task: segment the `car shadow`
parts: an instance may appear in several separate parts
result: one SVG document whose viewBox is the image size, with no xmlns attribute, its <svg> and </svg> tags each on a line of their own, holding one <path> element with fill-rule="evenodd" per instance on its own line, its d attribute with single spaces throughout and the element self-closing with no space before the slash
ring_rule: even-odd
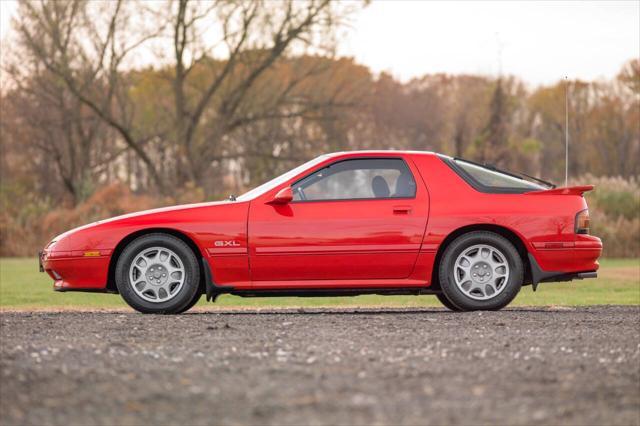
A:
<svg viewBox="0 0 640 426">
<path fill-rule="evenodd" d="M 183 315 L 203 316 L 218 315 L 249 315 L 253 316 L 268 315 L 366 315 L 405 315 L 428 314 L 451 315 L 477 315 L 481 314 L 496 315 L 514 313 L 552 313 L 556 314 L 569 313 L 586 310 L 584 308 L 564 307 L 560 308 L 548 307 L 520 307 L 508 308 L 497 311 L 486 311 L 454 312 L 444 308 L 435 308 L 431 307 L 429 308 L 280 308 L 268 309 L 262 308 L 252 309 L 204 310 L 198 310 L 184 313 Z"/>
<path fill-rule="evenodd" d="M 194 310 L 183 313 L 177 316 L 197 317 L 216 316 L 250 316 L 273 315 L 286 315 L 297 316 L 301 315 L 316 316 L 328 315 L 363 316 L 380 316 L 415 315 L 424 314 L 444 316 L 474 316 L 485 315 L 493 317 L 508 316 L 515 314 L 540 313 L 559 315 L 571 315 L 577 312 L 585 313 L 606 311 L 613 313 L 620 311 L 633 311 L 640 314 L 640 306 L 634 305 L 593 305 L 589 306 L 564 307 L 548 306 L 534 307 L 530 306 L 518 307 L 508 307 L 498 311 L 486 311 L 454 312 L 445 308 L 433 307 L 410 307 L 406 308 L 398 307 L 329 307 L 325 308 L 319 307 L 302 308 L 286 307 L 271 307 L 267 308 L 257 307 L 231 307 L 227 308 L 221 307 L 208 308 L 204 307 L 199 307 Z M 134 315 L 145 315 L 136 312 L 132 309 L 109 309 L 75 309 L 66 308 L 62 309 L 6 309 L 0 310 L 1 316 L 20 315 L 32 316 L 37 315 L 72 315 L 95 314 L 107 316 Z M 147 314 L 153 316 L 168 318 L 177 317 L 174 315 L 161 315 Z"/>
</svg>

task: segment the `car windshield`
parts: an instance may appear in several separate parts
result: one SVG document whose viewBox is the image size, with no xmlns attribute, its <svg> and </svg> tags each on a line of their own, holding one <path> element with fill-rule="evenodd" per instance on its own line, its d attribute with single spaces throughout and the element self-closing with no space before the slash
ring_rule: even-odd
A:
<svg viewBox="0 0 640 426">
<path fill-rule="evenodd" d="M 512 176 L 508 174 L 459 159 L 454 159 L 455 164 L 462 169 L 474 179 L 484 186 L 494 188 L 513 188 L 520 189 L 541 190 L 548 189 L 543 186 L 515 176 Z"/>
<path fill-rule="evenodd" d="M 318 164 L 326 159 L 324 155 L 313 159 L 281 175 L 249 191 L 236 198 L 237 201 L 247 201 L 255 198 L 276 187 L 306 170 Z"/>
</svg>

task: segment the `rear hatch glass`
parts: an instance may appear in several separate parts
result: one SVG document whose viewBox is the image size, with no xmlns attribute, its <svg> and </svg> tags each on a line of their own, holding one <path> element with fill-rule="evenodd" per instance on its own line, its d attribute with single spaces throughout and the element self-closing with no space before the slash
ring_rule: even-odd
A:
<svg viewBox="0 0 640 426">
<path fill-rule="evenodd" d="M 498 169 L 490 165 L 484 165 L 457 158 L 444 157 L 445 162 L 474 188 L 483 192 L 512 193 L 521 193 L 548 189 L 555 187 L 551 183 L 543 182 L 533 182 L 538 178 L 528 177 L 532 180 L 527 180 L 526 175 L 520 176 L 519 175 Z"/>
</svg>

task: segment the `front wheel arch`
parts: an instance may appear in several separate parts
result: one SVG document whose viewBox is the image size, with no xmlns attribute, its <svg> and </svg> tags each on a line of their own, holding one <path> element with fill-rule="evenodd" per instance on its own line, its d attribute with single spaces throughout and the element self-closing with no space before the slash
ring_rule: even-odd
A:
<svg viewBox="0 0 640 426">
<path fill-rule="evenodd" d="M 197 244 L 187 235 L 177 230 L 168 228 L 149 228 L 134 232 L 124 237 L 117 245 L 112 253 L 109 265 L 106 289 L 111 293 L 119 294 L 115 280 L 115 269 L 120 256 L 125 247 L 131 242 L 137 238 L 148 234 L 161 233 L 173 236 L 181 240 L 188 245 L 193 252 L 197 259 L 200 271 L 200 279 L 199 286 L 202 293 L 205 293 L 205 278 L 203 260 L 203 255 Z"/>
<path fill-rule="evenodd" d="M 531 283 L 531 267 L 528 255 L 529 252 L 523 240 L 513 231 L 503 226 L 490 224 L 477 224 L 461 227 L 451 232 L 443 241 L 440 245 L 437 251 L 433 266 L 431 278 L 431 287 L 434 289 L 440 289 L 439 275 L 439 271 L 442 257 L 447 248 L 455 239 L 464 234 L 476 231 L 486 231 L 493 232 L 509 240 L 515 247 L 522 261 L 524 268 L 524 284 Z"/>
</svg>

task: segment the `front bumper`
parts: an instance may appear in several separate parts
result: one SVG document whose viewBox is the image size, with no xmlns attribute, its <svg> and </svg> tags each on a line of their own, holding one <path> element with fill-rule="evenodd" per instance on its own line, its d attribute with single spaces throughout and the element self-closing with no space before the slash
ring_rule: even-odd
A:
<svg viewBox="0 0 640 426">
<path fill-rule="evenodd" d="M 46 272 L 54 281 L 54 290 L 59 291 L 87 291 L 106 292 L 108 273 L 111 254 L 111 250 L 77 251 L 70 251 L 60 252 L 45 250 L 39 252 L 39 268 L 41 272 Z"/>
</svg>

